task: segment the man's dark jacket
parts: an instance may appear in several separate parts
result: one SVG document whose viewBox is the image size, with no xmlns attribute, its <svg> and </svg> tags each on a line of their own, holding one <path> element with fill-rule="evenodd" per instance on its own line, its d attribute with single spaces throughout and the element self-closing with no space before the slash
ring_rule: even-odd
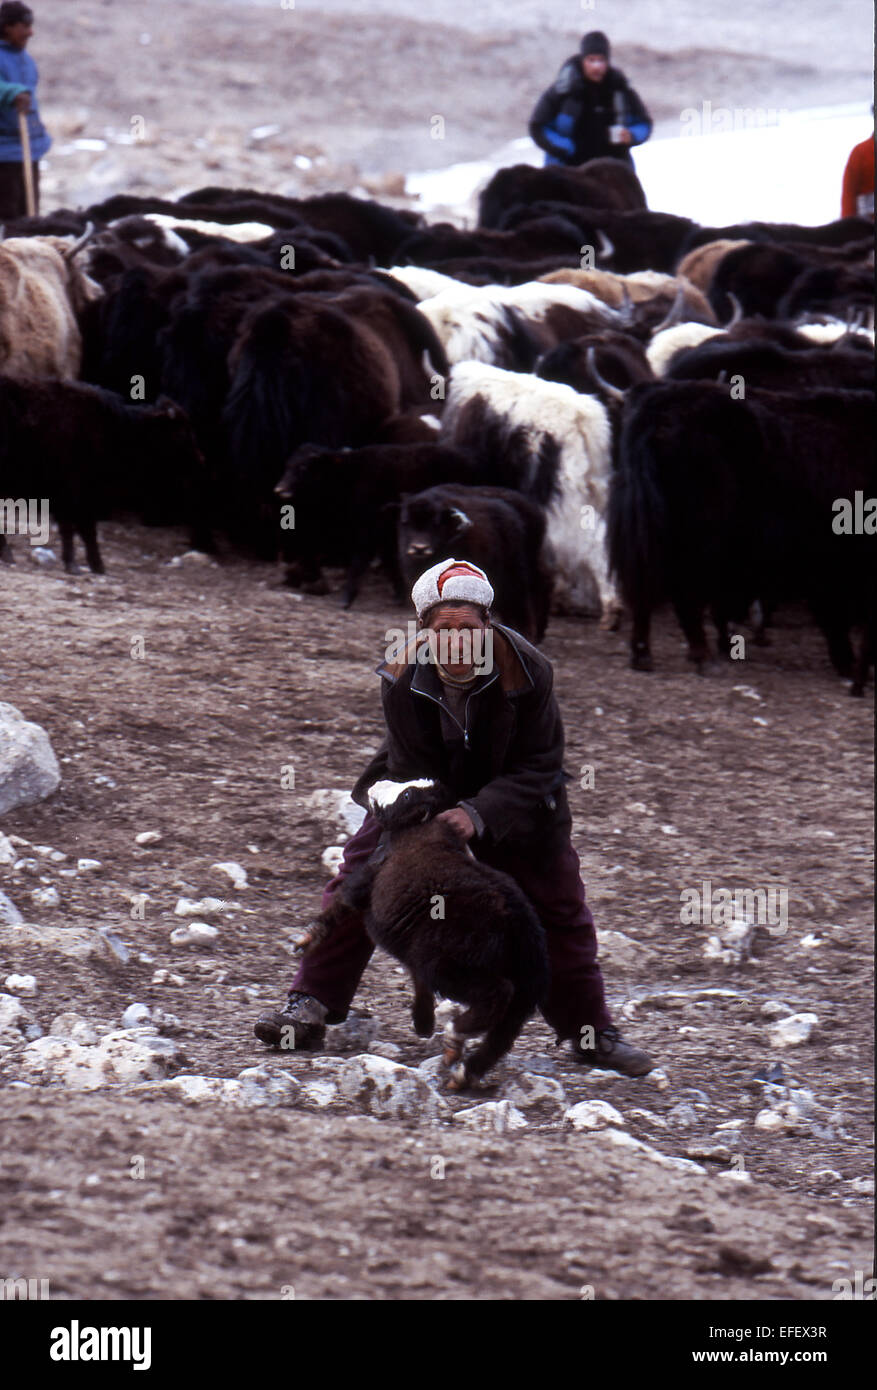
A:
<svg viewBox="0 0 877 1390">
<path fill-rule="evenodd" d="M 434 666 L 413 660 L 425 639 L 424 629 L 393 659 L 375 668 L 383 678 L 382 700 L 387 732 L 384 741 L 352 790 L 353 801 L 367 807 L 367 789 L 376 781 L 431 777 L 445 784 L 470 815 L 476 827 L 478 845 L 546 854 L 562 847 L 569 837 L 571 819 L 564 784 L 569 775 L 563 771 L 564 732 L 553 688 L 553 668 L 547 658 L 516 631 L 493 622 L 493 670 L 477 679 L 466 702 L 464 725 L 449 735 L 447 719 L 442 729 L 443 685 Z"/>
<path fill-rule="evenodd" d="M 542 95 L 533 112 L 529 127 L 531 138 L 549 157 L 548 162 L 576 166 L 599 157 L 613 157 L 632 165 L 629 145 L 609 143 L 608 135 L 611 125 L 625 125 L 631 132 L 633 145 L 642 144 L 651 134 L 652 121 L 643 103 L 620 70 L 610 66 L 599 83 L 592 82 L 583 75 L 580 57 L 574 56 L 564 64 L 552 86 Z"/>
</svg>

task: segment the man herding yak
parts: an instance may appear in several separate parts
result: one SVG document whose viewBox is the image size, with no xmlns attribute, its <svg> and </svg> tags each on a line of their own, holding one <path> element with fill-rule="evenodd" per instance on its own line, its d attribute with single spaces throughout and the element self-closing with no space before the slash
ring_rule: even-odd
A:
<svg viewBox="0 0 877 1390">
<path fill-rule="evenodd" d="M 637 1077 L 653 1069 L 652 1059 L 620 1037 L 606 1006 L 593 917 L 586 903 L 577 855 L 571 843 L 571 817 L 564 785 L 564 731 L 553 687 L 553 669 L 547 658 L 516 631 L 490 619 L 494 592 L 486 574 L 473 564 L 447 559 L 425 571 L 411 590 L 419 627 L 410 641 L 378 666 L 387 736 L 354 787 L 352 798 L 368 810 L 368 790 L 378 781 L 429 778 L 444 785 L 457 803 L 439 815 L 469 845 L 476 859 L 511 876 L 529 899 L 544 929 L 551 979 L 541 1010 L 559 1040 L 573 1040 L 573 1055 L 583 1063 Z M 291 1032 L 296 1050 L 320 1049 L 328 1024 L 343 1022 L 373 949 L 360 912 L 345 912 L 330 934 L 308 949 L 283 1008 L 261 1015 L 253 1029 L 266 1046 L 288 1046 Z M 345 879 L 379 851 L 382 827 L 371 812 L 346 845 L 339 873 L 324 889 L 321 907 L 326 914 Z"/>
</svg>

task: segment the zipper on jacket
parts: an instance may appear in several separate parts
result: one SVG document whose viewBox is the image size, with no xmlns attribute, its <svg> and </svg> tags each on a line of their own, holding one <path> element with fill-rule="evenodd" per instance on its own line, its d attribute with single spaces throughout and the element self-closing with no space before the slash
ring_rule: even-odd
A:
<svg viewBox="0 0 877 1390">
<path fill-rule="evenodd" d="M 487 688 L 498 677 L 495 671 L 490 680 L 477 692 L 473 692 L 467 696 L 464 715 L 465 719 L 465 726 L 460 724 L 460 722 L 445 703 L 440 699 L 426 691 L 417 688 L 413 688 L 413 693 L 422 695 L 437 704 L 460 729 L 463 734 L 464 749 L 468 751 L 470 747 L 468 723 L 468 711 L 469 703 L 475 694 Z"/>
</svg>

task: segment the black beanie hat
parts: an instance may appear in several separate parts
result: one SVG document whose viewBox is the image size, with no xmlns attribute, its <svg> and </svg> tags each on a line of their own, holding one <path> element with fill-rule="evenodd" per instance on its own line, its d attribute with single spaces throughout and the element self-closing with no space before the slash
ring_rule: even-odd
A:
<svg viewBox="0 0 877 1390">
<path fill-rule="evenodd" d="M 33 22 L 33 12 L 27 5 L 16 0 L 5 0 L 0 7 L 0 32 L 6 27 L 21 22 L 29 24 Z"/>
<path fill-rule="evenodd" d="M 602 31 L 591 31 L 584 36 L 581 42 L 580 49 L 581 56 L 600 55 L 609 60 L 610 54 L 610 46 L 608 38 Z"/>
</svg>

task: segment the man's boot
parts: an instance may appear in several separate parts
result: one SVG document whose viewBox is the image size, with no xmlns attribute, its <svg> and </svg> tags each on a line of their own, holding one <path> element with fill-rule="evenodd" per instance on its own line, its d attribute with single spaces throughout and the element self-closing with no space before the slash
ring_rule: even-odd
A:
<svg viewBox="0 0 877 1390">
<path fill-rule="evenodd" d="M 594 1048 L 583 1050 L 579 1042 L 574 1042 L 572 1046 L 573 1055 L 580 1063 L 601 1069 L 613 1070 L 628 1076 L 636 1077 L 644 1075 L 653 1069 L 655 1064 L 648 1054 L 625 1041 L 616 1027 L 610 1026 L 596 1033 Z"/>
<path fill-rule="evenodd" d="M 267 1046 L 296 1051 L 318 1051 L 322 1049 L 326 1031 L 326 1018 L 329 1010 L 311 995 L 293 989 L 281 1009 L 263 1014 L 255 1022 L 253 1031 L 256 1037 Z"/>
</svg>

